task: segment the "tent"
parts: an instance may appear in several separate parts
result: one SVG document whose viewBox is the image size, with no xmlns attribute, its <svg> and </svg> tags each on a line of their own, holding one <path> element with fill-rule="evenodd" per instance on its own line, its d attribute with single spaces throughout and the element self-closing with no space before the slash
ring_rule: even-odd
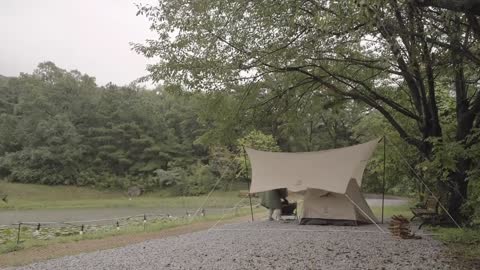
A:
<svg viewBox="0 0 480 270">
<path fill-rule="evenodd" d="M 355 225 L 363 223 L 376 223 L 377 220 L 360 191 L 364 170 L 380 139 L 376 139 L 366 143 L 342 148 L 313 152 L 286 153 L 282 152 L 268 152 L 251 149 L 246 150 L 251 163 L 252 179 L 250 193 L 256 193 L 281 188 L 286 188 L 291 192 L 297 192 L 304 194 L 303 213 L 299 224 L 326 224 Z"/>
</svg>

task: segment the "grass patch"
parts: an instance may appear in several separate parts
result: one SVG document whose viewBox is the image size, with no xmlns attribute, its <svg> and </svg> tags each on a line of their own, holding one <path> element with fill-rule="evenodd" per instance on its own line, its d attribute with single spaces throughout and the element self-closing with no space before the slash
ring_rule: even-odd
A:
<svg viewBox="0 0 480 270">
<path fill-rule="evenodd" d="M 24 248 L 23 244 L 17 244 L 14 242 L 10 242 L 8 243 L 7 243 L 0 245 L 0 254 L 12 252 L 17 251 L 24 249 Z"/>
<path fill-rule="evenodd" d="M 123 192 L 115 191 L 101 191 L 90 188 L 69 186 L 51 186 L 32 184 L 25 184 L 2 182 L 0 180 L 0 192 L 8 195 L 8 205 L 0 201 L 0 210 L 55 209 L 103 208 L 137 207 L 140 208 L 187 208 L 191 207 L 196 208 L 204 202 L 206 196 L 198 196 L 186 197 L 172 196 L 169 190 L 163 190 L 147 193 L 140 197 L 129 199 Z M 219 191 L 215 191 L 207 202 L 204 208 L 211 208 L 232 207 L 239 199 L 239 191 L 233 191 L 227 192 Z"/>
<path fill-rule="evenodd" d="M 384 212 L 384 219 L 387 219 L 394 215 L 401 215 L 409 219 L 413 216 L 410 209 L 411 205 L 409 204 L 402 204 L 404 205 L 386 206 L 385 205 Z M 376 217 L 380 220 L 381 218 L 381 214 L 382 208 L 380 207 L 372 207 L 372 210 Z"/>
<path fill-rule="evenodd" d="M 445 243 L 449 249 L 449 251 L 454 258 L 457 258 L 457 261 L 465 265 L 465 269 L 478 269 L 476 267 L 480 267 L 480 228 L 472 229 L 467 229 L 434 227 L 430 227 L 430 230 L 436 234 L 435 238 Z"/>
</svg>

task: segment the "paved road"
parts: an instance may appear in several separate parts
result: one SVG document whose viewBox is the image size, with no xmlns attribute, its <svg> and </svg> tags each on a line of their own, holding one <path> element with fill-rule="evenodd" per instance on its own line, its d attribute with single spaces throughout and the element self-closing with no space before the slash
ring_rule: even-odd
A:
<svg viewBox="0 0 480 270">
<path fill-rule="evenodd" d="M 94 209 L 49 209 L 27 210 L 14 210 L 0 211 L 0 225 L 6 225 L 19 222 L 67 222 L 83 220 L 112 219 L 111 218 L 148 214 L 170 214 L 176 216 L 182 216 L 186 214 L 186 210 L 184 209 L 139 208 L 98 208 Z M 407 199 L 389 196 L 385 200 L 385 205 L 399 205 L 407 203 Z M 370 206 L 381 206 L 381 199 L 376 195 L 367 194 L 366 197 Z M 206 209 L 206 214 L 215 214 L 222 213 L 223 209 Z M 188 213 L 193 213 L 197 209 L 188 209 Z"/>
<path fill-rule="evenodd" d="M 161 215 L 165 215 L 169 214 L 175 216 L 182 216 L 186 215 L 186 209 L 172 209 L 150 208 L 93 208 L 91 209 L 48 209 L 26 210 L 14 210 L 0 211 L 0 225 L 7 225 L 21 221 L 22 222 L 65 222 L 82 221 L 107 219 L 148 214 Z M 206 213 L 209 214 L 222 213 L 223 209 L 206 209 Z M 187 210 L 191 215 L 197 210 L 195 209 L 189 209 Z M 95 222 L 95 224 L 99 224 L 111 222 L 112 221 L 106 221 L 102 222 Z"/>
</svg>

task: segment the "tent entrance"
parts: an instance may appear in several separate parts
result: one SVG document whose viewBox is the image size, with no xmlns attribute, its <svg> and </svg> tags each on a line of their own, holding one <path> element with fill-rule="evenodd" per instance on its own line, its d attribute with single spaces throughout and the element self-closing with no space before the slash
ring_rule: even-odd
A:
<svg viewBox="0 0 480 270">
<path fill-rule="evenodd" d="M 368 224 L 376 221 L 375 217 L 362 194 L 356 180 L 352 178 L 349 183 L 345 194 L 330 192 L 319 189 L 307 189 L 304 195 L 303 212 L 300 220 L 300 224 L 310 224 L 325 225 L 329 224 L 334 225 L 351 225 Z"/>
</svg>

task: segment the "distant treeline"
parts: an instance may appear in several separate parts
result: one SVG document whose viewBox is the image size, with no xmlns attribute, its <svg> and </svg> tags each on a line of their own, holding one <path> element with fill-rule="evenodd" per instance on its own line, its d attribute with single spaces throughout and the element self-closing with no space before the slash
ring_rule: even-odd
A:
<svg viewBox="0 0 480 270">
<path fill-rule="evenodd" d="M 242 145 L 273 151 L 311 151 L 354 144 L 379 135 L 374 132 L 384 126 L 374 114 L 365 113 L 365 108 L 354 103 L 313 97 L 305 100 L 301 107 L 291 106 L 286 97 L 273 97 L 275 91 L 251 100 L 244 95 L 253 89 L 239 89 L 222 93 L 210 93 L 202 91 L 181 91 L 177 88 L 148 90 L 134 85 L 120 87 L 115 85 L 97 86 L 94 78 L 76 71 L 66 71 L 49 62 L 40 64 L 32 74 L 24 74 L 14 78 L 0 77 L 0 178 L 13 182 L 58 185 L 73 185 L 112 189 L 126 189 L 131 186 L 138 186 L 148 191 L 168 187 L 180 194 L 200 194 L 208 192 L 212 187 L 227 188 L 231 186 L 232 181 L 247 181 Z M 364 187 L 365 191 L 379 191 L 384 167 L 382 155 L 376 155 L 372 160 Z M 409 180 L 400 173 L 392 174 L 386 186 L 393 192 L 403 193 L 415 187 L 401 184 Z M 264 85 L 259 85 L 255 91 L 263 91 Z"/>
<path fill-rule="evenodd" d="M 91 185 L 104 188 L 125 188 L 136 183 L 147 189 L 175 184 L 179 177 L 185 178 L 189 175 L 204 173 L 208 155 L 208 148 L 194 143 L 207 127 L 198 121 L 198 98 L 194 95 L 173 95 L 161 90 L 147 90 L 136 87 L 121 87 L 113 85 L 98 87 L 93 78 L 75 71 L 68 72 L 57 67 L 51 62 L 41 64 L 33 74 L 23 74 L 17 78 L 0 78 L 0 177 L 16 182 L 29 183 L 78 185 Z"/>
</svg>

